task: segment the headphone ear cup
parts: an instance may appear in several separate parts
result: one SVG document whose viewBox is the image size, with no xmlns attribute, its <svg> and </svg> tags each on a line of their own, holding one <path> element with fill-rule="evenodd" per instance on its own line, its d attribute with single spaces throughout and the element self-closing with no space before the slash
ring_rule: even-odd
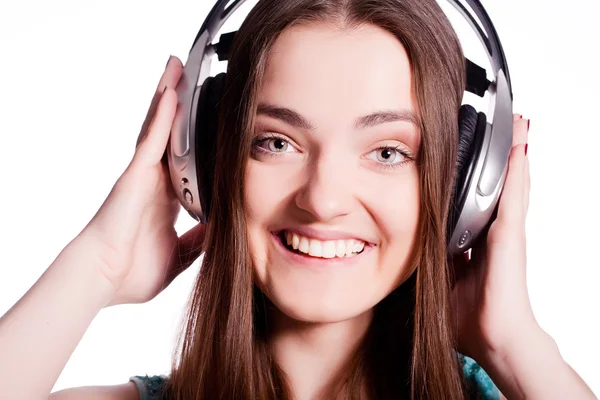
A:
<svg viewBox="0 0 600 400">
<path fill-rule="evenodd" d="M 212 195 L 218 128 L 219 116 L 219 112 L 226 75 L 226 73 L 221 73 L 215 76 L 207 78 L 200 89 L 196 110 L 195 149 L 196 174 L 200 201 L 202 212 L 202 221 L 206 222 L 210 213 L 210 203 Z"/>
<path fill-rule="evenodd" d="M 485 114 L 481 112 L 478 113 L 471 105 L 466 104 L 461 106 L 459 113 L 459 127 L 458 150 L 456 165 L 457 173 L 453 188 L 453 195 L 449 213 L 448 230 L 448 242 L 451 238 L 464 206 L 467 195 L 467 191 L 473 176 L 474 169 L 480 155 L 487 120 Z"/>
</svg>

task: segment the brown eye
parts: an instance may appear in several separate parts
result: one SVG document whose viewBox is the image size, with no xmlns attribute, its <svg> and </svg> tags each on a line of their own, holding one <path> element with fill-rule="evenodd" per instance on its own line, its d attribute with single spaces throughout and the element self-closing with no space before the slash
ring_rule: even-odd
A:
<svg viewBox="0 0 600 400">
<path fill-rule="evenodd" d="M 254 139 L 252 146 L 253 152 L 260 152 L 266 155 L 277 155 L 281 154 L 297 152 L 294 146 L 284 137 L 271 133 L 266 135 L 261 135 Z"/>
<path fill-rule="evenodd" d="M 383 149 L 377 153 L 378 155 L 377 157 L 378 161 L 383 162 L 393 162 L 396 156 L 396 152 L 395 154 L 391 149 Z"/>
<path fill-rule="evenodd" d="M 370 153 L 375 155 L 375 161 L 382 163 L 389 164 L 396 164 L 393 162 L 400 158 L 400 162 L 405 157 L 403 153 L 395 148 L 391 147 L 382 147 L 384 148 L 379 148 Z M 372 156 L 368 158 L 373 159 Z"/>
<path fill-rule="evenodd" d="M 366 157 L 376 162 L 379 167 L 385 170 L 391 170 L 406 165 L 414 160 L 414 159 L 409 151 L 402 149 L 399 145 L 394 147 L 390 146 L 381 146 L 371 151 Z"/>
<path fill-rule="evenodd" d="M 282 139 L 278 138 L 274 138 L 272 139 L 267 139 L 268 147 L 269 150 L 273 152 L 284 152 L 288 149 L 289 143 Z"/>
</svg>

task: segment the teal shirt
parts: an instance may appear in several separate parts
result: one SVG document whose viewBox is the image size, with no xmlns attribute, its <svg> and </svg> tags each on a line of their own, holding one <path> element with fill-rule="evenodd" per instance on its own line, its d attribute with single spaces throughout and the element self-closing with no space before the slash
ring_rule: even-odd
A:
<svg viewBox="0 0 600 400">
<path fill-rule="evenodd" d="M 467 384 L 468 400 L 500 400 L 500 393 L 498 389 L 484 370 L 473 359 L 459 353 L 458 356 Z M 168 377 L 167 375 L 141 376 L 131 376 L 129 380 L 134 382 L 138 388 L 140 395 L 140 400 L 159 400 L 161 387 Z"/>
<path fill-rule="evenodd" d="M 458 353 L 459 362 L 462 366 L 463 371 L 467 384 L 467 392 L 470 400 L 500 400 L 500 391 L 480 365 L 473 359 Z"/>
</svg>

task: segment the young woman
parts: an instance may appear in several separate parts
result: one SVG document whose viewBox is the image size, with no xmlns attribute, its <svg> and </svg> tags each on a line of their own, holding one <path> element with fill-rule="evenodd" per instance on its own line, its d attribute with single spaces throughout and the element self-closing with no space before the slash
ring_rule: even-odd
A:
<svg viewBox="0 0 600 400">
<path fill-rule="evenodd" d="M 210 220 L 178 238 L 173 225 L 181 208 L 170 184 L 164 154 L 177 104 L 174 89 L 182 73 L 181 61 L 172 57 L 159 84 L 131 162 L 94 218 L 66 248 L 27 294 L 0 320 L 0 377 L 12 376 L 1 385 L 5 398 L 47 398 L 63 367 L 90 322 L 103 306 L 150 301 L 203 252 L 202 266 L 191 298 L 187 321 L 171 374 L 166 377 L 132 377 L 132 382 L 114 387 L 74 388 L 51 394 L 52 399 L 100 398 L 231 399 L 332 399 L 595 398 L 589 389 L 562 359 L 553 340 L 536 324 L 527 295 L 524 223 L 528 205 L 529 173 L 526 154 L 529 120 L 514 115 L 514 140 L 507 179 L 495 221 L 472 253 L 473 259 L 447 259 L 445 229 L 452 195 L 457 147 L 458 113 L 465 87 L 464 60 L 458 39 L 435 0 L 261 0 L 241 26 L 230 57 L 221 114 Z M 24 381 L 36 361 L 35 380 Z"/>
</svg>

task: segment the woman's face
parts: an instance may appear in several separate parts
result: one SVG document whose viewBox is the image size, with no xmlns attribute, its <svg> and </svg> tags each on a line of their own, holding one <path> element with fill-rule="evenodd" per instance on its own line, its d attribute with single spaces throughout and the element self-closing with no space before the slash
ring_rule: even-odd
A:
<svg viewBox="0 0 600 400">
<path fill-rule="evenodd" d="M 357 316 L 369 310 L 409 277 L 414 270 L 410 265 L 415 244 L 419 217 L 419 180 L 415 159 L 420 145 L 419 123 L 415 121 L 416 108 L 411 89 L 411 72 L 408 56 L 401 43 L 391 34 L 377 27 L 368 25 L 354 31 L 340 31 L 329 24 L 291 27 L 282 33 L 270 51 L 264 84 L 258 94 L 259 105 L 254 135 L 253 153 L 248 162 L 245 191 L 250 246 L 256 283 L 281 312 L 293 319 L 314 322 L 337 322 Z"/>
</svg>

